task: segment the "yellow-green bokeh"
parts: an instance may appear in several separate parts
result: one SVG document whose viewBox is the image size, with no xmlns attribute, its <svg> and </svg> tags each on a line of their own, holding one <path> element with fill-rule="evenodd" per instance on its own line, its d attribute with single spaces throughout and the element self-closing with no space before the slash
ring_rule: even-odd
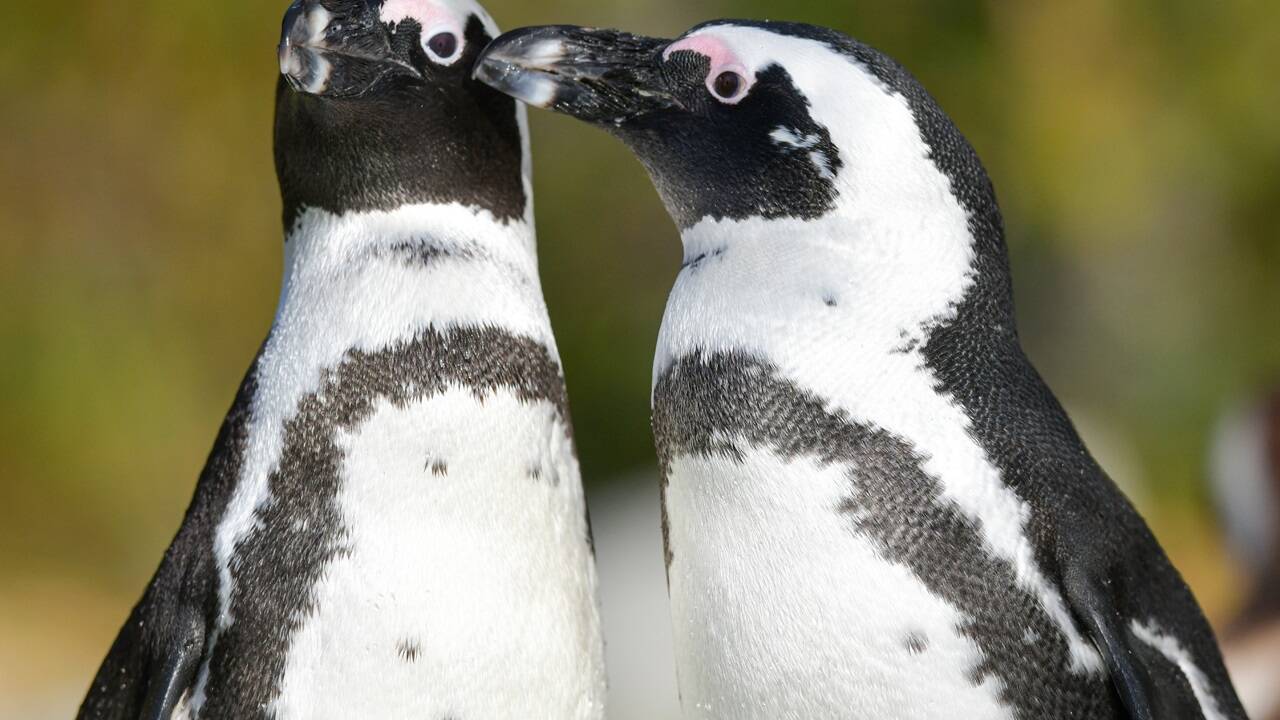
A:
<svg viewBox="0 0 1280 720">
<path fill-rule="evenodd" d="M 282 241 L 270 143 L 277 32 L 285 2 L 18 0 L 7 9 L 5 39 L 0 44 L 0 636 L 0 693 L 78 694 L 173 532 L 236 384 L 269 326 L 278 290 Z M 1208 430 L 1224 403 L 1280 376 L 1280 58 L 1280 3 L 1268 1 L 1086 0 L 1071 3 L 782 0 L 494 0 L 489 8 L 504 26 L 564 22 L 615 26 L 669 37 L 704 19 L 731 16 L 802 20 L 833 26 L 891 53 L 917 74 L 974 143 L 995 179 L 1009 230 L 1023 335 L 1030 353 L 1110 467 L 1129 487 L 1213 614 L 1220 618 L 1234 603 L 1231 565 L 1222 554 L 1203 481 Z M 647 403 L 653 345 L 667 290 L 679 263 L 677 237 L 639 165 L 611 138 L 566 119 L 535 112 L 536 193 L 544 283 L 563 352 L 585 472 L 593 488 L 653 462 Z M 21 713 L 21 698 L 0 709 Z"/>
</svg>

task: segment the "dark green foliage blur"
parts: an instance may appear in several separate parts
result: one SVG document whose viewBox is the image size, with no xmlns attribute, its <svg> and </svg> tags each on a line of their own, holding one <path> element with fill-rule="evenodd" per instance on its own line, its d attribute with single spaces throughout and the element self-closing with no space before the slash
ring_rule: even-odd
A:
<svg viewBox="0 0 1280 720">
<path fill-rule="evenodd" d="M 87 655 L 98 655 L 120 618 L 115 598 L 136 596 L 179 522 L 207 450 L 244 370 L 270 325 L 279 285 L 282 241 L 270 142 L 279 22 L 286 2 L 199 1 L 15 0 L 0 51 L 0 636 L 40 598 L 104 598 Z M 614 26 L 671 37 L 700 20 L 729 16 L 801 20 L 832 26 L 882 48 L 917 74 L 978 148 L 1001 194 L 1016 275 L 1021 329 L 1029 351 L 1112 474 L 1126 483 L 1209 606 L 1229 602 L 1203 481 L 1207 437 L 1223 405 L 1258 385 L 1280 381 L 1280 70 L 1280 4 L 1273 0 L 1078 2 L 823 0 L 494 0 L 488 5 L 503 27 L 562 22 Z M 639 165 L 608 136 L 562 117 L 533 113 L 536 196 L 544 283 L 565 362 L 586 479 L 594 488 L 654 464 L 647 411 L 652 352 L 666 294 L 680 262 L 678 238 Z"/>
</svg>

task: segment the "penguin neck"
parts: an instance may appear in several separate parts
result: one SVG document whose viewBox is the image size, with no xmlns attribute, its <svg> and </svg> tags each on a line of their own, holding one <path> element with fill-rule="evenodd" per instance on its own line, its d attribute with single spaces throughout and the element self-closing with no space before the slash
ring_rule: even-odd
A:
<svg viewBox="0 0 1280 720">
<path fill-rule="evenodd" d="M 534 233 L 528 222 L 499 220 L 489 212 L 456 204 L 405 204 L 393 210 L 335 213 L 313 208 L 304 210 L 286 238 L 282 294 L 272 333 L 282 341 L 288 336 L 298 336 L 295 341 L 337 352 L 352 348 L 372 350 L 411 340 L 424 330 L 466 326 L 498 327 L 542 342 L 555 352 L 539 280 Z"/>
<path fill-rule="evenodd" d="M 335 213 L 319 209 L 305 209 L 285 235 L 285 283 L 300 274 L 351 267 L 369 259 L 397 258 L 407 263 L 415 258 L 425 265 L 429 260 L 451 257 L 469 259 L 483 257 L 496 262 L 529 266 L 536 272 L 536 240 L 531 221 L 499 219 L 490 211 L 455 203 L 443 204 L 424 202 L 404 204 L 392 210 Z"/>
<path fill-rule="evenodd" d="M 333 101 L 292 91 L 282 79 L 278 85 L 274 154 L 286 232 L 291 234 L 307 209 L 323 209 L 336 213 L 394 210 L 412 203 L 458 204 L 483 208 L 502 221 L 530 220 L 530 163 L 525 110 L 514 101 L 486 88 L 478 98 L 461 88 L 408 87 L 384 97 L 357 101 Z"/>
<path fill-rule="evenodd" d="M 936 327 L 976 321 L 975 332 L 998 326 L 1003 337 L 1016 345 L 1009 278 L 1001 240 L 977 237 L 964 207 L 949 200 L 935 205 L 866 203 L 848 197 L 837 211 L 817 220 L 778 219 L 706 220 L 683 232 L 684 263 L 669 303 L 655 366 L 655 381 L 672 363 L 689 354 L 733 350 L 776 362 L 805 362 L 804 356 L 828 350 L 862 362 L 858 370 L 873 371 L 879 363 L 915 362 Z M 983 311 L 960 319 L 959 309 L 973 304 Z"/>
</svg>

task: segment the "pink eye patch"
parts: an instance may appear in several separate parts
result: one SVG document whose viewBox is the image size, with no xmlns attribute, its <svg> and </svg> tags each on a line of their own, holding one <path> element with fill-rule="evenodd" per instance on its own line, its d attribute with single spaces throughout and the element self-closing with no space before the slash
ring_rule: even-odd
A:
<svg viewBox="0 0 1280 720">
<path fill-rule="evenodd" d="M 711 66 L 706 82 L 709 91 L 719 97 L 713 88 L 716 78 L 726 72 L 735 73 L 743 78 L 744 82 L 736 97 L 728 100 L 721 98 L 724 102 L 735 103 L 744 98 L 755 81 L 754 74 L 748 72 L 745 66 L 730 47 L 720 39 L 710 34 L 699 34 L 679 40 L 671 44 L 663 53 L 663 59 L 667 61 L 674 52 L 691 51 L 709 58 Z"/>
<path fill-rule="evenodd" d="M 459 44 L 462 40 L 465 30 L 456 14 L 448 8 L 430 0 L 386 0 L 380 12 L 380 20 L 385 23 L 396 23 L 410 19 L 415 21 L 422 27 L 422 39 L 425 44 L 442 32 L 452 33 Z M 438 58 L 443 61 L 450 58 Z"/>
<path fill-rule="evenodd" d="M 428 0 L 386 0 L 380 12 L 380 19 L 385 23 L 399 22 L 406 19 L 412 19 L 416 21 L 423 27 L 424 31 L 452 19 L 447 11 Z"/>
</svg>

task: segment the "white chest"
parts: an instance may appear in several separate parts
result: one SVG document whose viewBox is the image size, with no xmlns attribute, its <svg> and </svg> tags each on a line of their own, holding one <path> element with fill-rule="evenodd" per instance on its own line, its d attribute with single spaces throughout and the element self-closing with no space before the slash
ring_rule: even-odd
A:
<svg viewBox="0 0 1280 720">
<path fill-rule="evenodd" d="M 383 402 L 366 422 L 339 438 L 345 453 L 342 488 L 338 499 L 350 551 L 332 562 L 315 590 L 316 612 L 302 625 L 291 646 L 276 710 L 280 719 L 370 717 L 596 718 L 602 715 L 604 684 L 594 597 L 595 582 L 576 462 L 555 408 L 550 403 L 524 403 L 506 391 L 479 401 L 471 390 L 458 388 L 403 408 Z"/>
<path fill-rule="evenodd" d="M 1061 595 L 1038 565 L 1026 525 L 1031 508 L 1003 481 L 1000 471 L 969 432 L 970 418 L 943 392 L 920 350 L 931 329 L 946 319 L 965 292 L 965 274 L 946 271 L 956 262 L 928 266 L 886 291 L 886 283 L 902 274 L 891 270 L 903 249 L 883 250 L 889 257 L 877 257 L 877 249 L 855 243 L 848 247 L 827 237 L 803 238 L 767 233 L 726 240 L 719 227 L 695 242 L 710 248 L 713 237 L 726 248 L 719 256 L 681 274 L 668 303 L 655 364 L 655 382 L 682 359 L 734 353 L 767 364 L 798 391 L 820 399 L 827 414 L 893 436 L 919 457 L 920 471 L 939 481 L 941 501 L 977 528 L 980 552 L 1012 567 L 1014 586 L 1033 595 L 1070 647 L 1070 673 L 1094 675 L 1102 671 L 1101 657 L 1075 626 Z M 781 506 L 743 469 L 736 481 L 759 493 L 760 507 L 737 514 L 709 514 L 703 522 L 741 524 L 744 532 L 769 533 L 796 522 L 795 512 L 835 515 L 836 501 L 822 498 L 802 507 Z M 686 511 L 674 475 L 666 504 L 671 517 Z M 691 487 L 711 482 L 700 468 L 683 470 Z M 692 582 L 679 590 L 673 577 L 672 596 L 702 591 Z M 790 547 L 797 555 L 834 544 Z M 832 580 L 852 585 L 860 575 L 854 573 Z M 776 515 L 767 519 L 760 508 L 772 508 Z M 733 477 L 732 465 L 716 471 Z M 673 524 L 672 546 L 679 555 Z M 758 290 L 767 277 L 769 292 Z"/>
<path fill-rule="evenodd" d="M 398 717 L 599 717 L 605 683 L 592 562 L 579 471 L 555 398 L 562 392 L 555 347 L 538 280 L 532 233 L 523 223 L 502 224 L 461 206 L 423 206 L 339 216 L 308 210 L 290 241 L 285 286 L 275 324 L 257 367 L 258 381 L 243 462 L 232 498 L 216 532 L 214 551 L 219 573 L 219 621 L 190 699 L 197 714 L 214 705 L 224 715 L 268 706 L 281 718 Z"/>
<path fill-rule="evenodd" d="M 962 616 L 944 600 L 932 594 L 906 567 L 883 560 L 869 540 L 856 534 L 848 516 L 837 510 L 850 493 L 848 469 L 839 465 L 819 466 L 807 458 L 783 459 L 766 450 L 748 450 L 739 463 L 720 458 L 677 457 L 672 463 L 666 497 L 673 555 L 670 577 L 675 646 L 682 699 L 686 713 L 696 718 L 912 718 L 931 717 L 1006 718 L 993 680 L 974 686 L 968 673 L 980 657 L 970 641 L 956 632 Z"/>
</svg>

